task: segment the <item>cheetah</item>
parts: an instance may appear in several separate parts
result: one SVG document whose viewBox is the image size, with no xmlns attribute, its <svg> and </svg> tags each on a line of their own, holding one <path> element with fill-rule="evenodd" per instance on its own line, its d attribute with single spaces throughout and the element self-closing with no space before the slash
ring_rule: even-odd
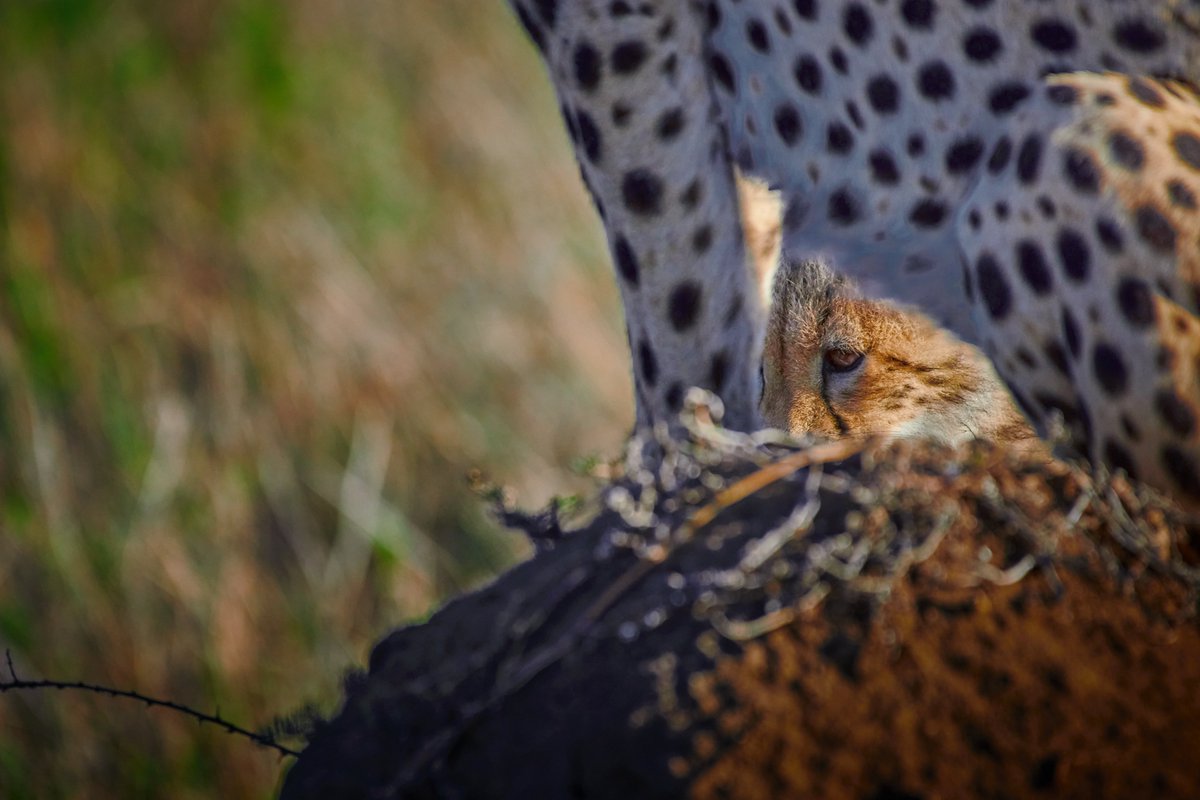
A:
<svg viewBox="0 0 1200 800">
<path fill-rule="evenodd" d="M 763 353 L 763 421 L 793 434 L 812 433 L 835 438 L 872 435 L 923 438 L 953 446 L 975 439 L 984 439 L 1028 452 L 1040 452 L 1040 442 L 985 356 L 921 314 L 887 302 L 861 298 L 849 281 L 818 261 L 785 261 L 778 270 Z"/>
<path fill-rule="evenodd" d="M 778 194 L 758 180 L 744 176 L 734 169 L 748 260 L 769 313 L 762 357 L 762 414 L 764 423 L 796 435 L 811 434 L 833 438 L 868 436 L 918 437 L 953 446 L 981 438 L 1030 454 L 1046 452 L 983 353 L 936 325 L 924 314 L 889 302 L 863 298 L 851 281 L 819 261 L 784 258 L 781 245 L 782 204 Z"/>
<path fill-rule="evenodd" d="M 760 427 L 758 374 L 768 308 L 745 263 L 733 166 L 768 181 L 784 195 L 783 249 L 795 258 L 820 260 L 855 280 L 866 294 L 909 304 L 984 352 L 1040 434 L 1062 419 L 1075 451 L 1196 504 L 1200 503 L 1200 103 L 1200 4 L 1192 0 L 879 0 L 574 0 L 509 0 L 548 66 L 584 178 L 605 227 L 624 307 L 633 357 L 638 424 L 672 421 L 687 386 L 710 388 L 724 400 L 727 426 L 744 430 Z"/>
</svg>

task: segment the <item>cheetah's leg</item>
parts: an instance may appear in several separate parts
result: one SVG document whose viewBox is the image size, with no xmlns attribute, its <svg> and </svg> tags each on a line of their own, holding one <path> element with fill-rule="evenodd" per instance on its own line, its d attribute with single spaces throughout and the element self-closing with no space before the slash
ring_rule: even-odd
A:
<svg viewBox="0 0 1200 800">
<path fill-rule="evenodd" d="M 1183 85 L 1111 74 L 1077 73 L 1049 77 L 1036 107 L 1014 126 L 1017 157 L 999 174 L 978 183 L 956 221 L 965 259 L 965 274 L 983 344 L 1007 382 L 1043 431 L 1051 411 L 1064 413 L 1079 451 L 1168 491 L 1189 505 L 1200 504 L 1200 161 L 1200 100 Z M 1007 222 L 1001 223 L 989 211 L 1001 201 L 1013 207 Z"/>
<path fill-rule="evenodd" d="M 607 3 L 511 0 L 523 24 L 541 51 L 555 86 L 585 180 L 603 220 L 618 277 L 632 351 L 639 426 L 673 420 L 688 386 L 713 389 L 724 400 L 727 426 L 744 430 L 758 427 L 757 378 L 764 315 L 745 260 L 735 187 L 724 135 L 704 68 L 702 22 L 691 4 L 672 2 Z"/>
</svg>

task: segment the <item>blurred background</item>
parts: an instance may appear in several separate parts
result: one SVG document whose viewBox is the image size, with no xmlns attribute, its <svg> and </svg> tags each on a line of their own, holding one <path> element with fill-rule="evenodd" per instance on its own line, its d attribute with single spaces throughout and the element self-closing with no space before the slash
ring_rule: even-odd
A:
<svg viewBox="0 0 1200 800">
<path fill-rule="evenodd" d="M 477 585 L 525 553 L 525 542 L 493 524 L 463 478 L 472 467 L 513 488 L 524 506 L 589 486 L 570 467 L 580 457 L 615 454 L 633 417 L 623 329 L 597 218 L 585 198 L 547 79 L 532 47 L 501 0 L 11 0 L 0 5 L 0 645 L 10 651 L 21 676 L 92 681 L 170 698 L 254 728 L 308 703 L 333 712 L 345 669 L 364 664 L 372 642 L 397 624 L 420 620 L 449 595 Z M 0 798 L 261 797 L 271 796 L 286 762 L 244 740 L 132 702 L 66 693 L 0 694 Z"/>
</svg>

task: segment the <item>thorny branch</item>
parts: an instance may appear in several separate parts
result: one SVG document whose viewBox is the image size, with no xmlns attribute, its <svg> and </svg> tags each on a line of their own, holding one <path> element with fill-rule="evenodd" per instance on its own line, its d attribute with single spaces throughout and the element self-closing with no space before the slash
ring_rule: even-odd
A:
<svg viewBox="0 0 1200 800">
<path fill-rule="evenodd" d="M 175 702 L 147 696 L 135 691 L 120 689 L 78 681 L 26 680 L 19 677 L 15 671 L 11 651 L 6 649 L 6 659 L 9 679 L 0 678 L 0 694 L 11 691 L 44 689 L 75 690 L 139 701 L 150 707 L 166 708 L 194 719 L 198 722 L 215 725 L 232 734 L 246 738 L 260 746 L 276 750 L 282 756 L 297 757 L 299 752 L 279 743 L 274 737 L 245 729 L 225 719 L 218 714 L 209 714 Z"/>
</svg>

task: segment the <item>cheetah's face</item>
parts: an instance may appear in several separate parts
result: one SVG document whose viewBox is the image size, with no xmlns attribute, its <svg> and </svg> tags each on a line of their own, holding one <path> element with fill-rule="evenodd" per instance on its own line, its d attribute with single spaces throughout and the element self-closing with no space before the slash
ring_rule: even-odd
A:
<svg viewBox="0 0 1200 800">
<path fill-rule="evenodd" d="M 982 353 L 938 327 L 921 314 L 891 304 L 859 298 L 851 285 L 828 274 L 819 264 L 808 262 L 782 266 L 764 354 L 764 389 L 762 412 L 768 423 L 796 434 L 813 433 L 837 437 L 874 435 L 917 436 L 952 444 L 975 438 L 1029 442 L 1034 434 L 1018 413 Z"/>
</svg>

